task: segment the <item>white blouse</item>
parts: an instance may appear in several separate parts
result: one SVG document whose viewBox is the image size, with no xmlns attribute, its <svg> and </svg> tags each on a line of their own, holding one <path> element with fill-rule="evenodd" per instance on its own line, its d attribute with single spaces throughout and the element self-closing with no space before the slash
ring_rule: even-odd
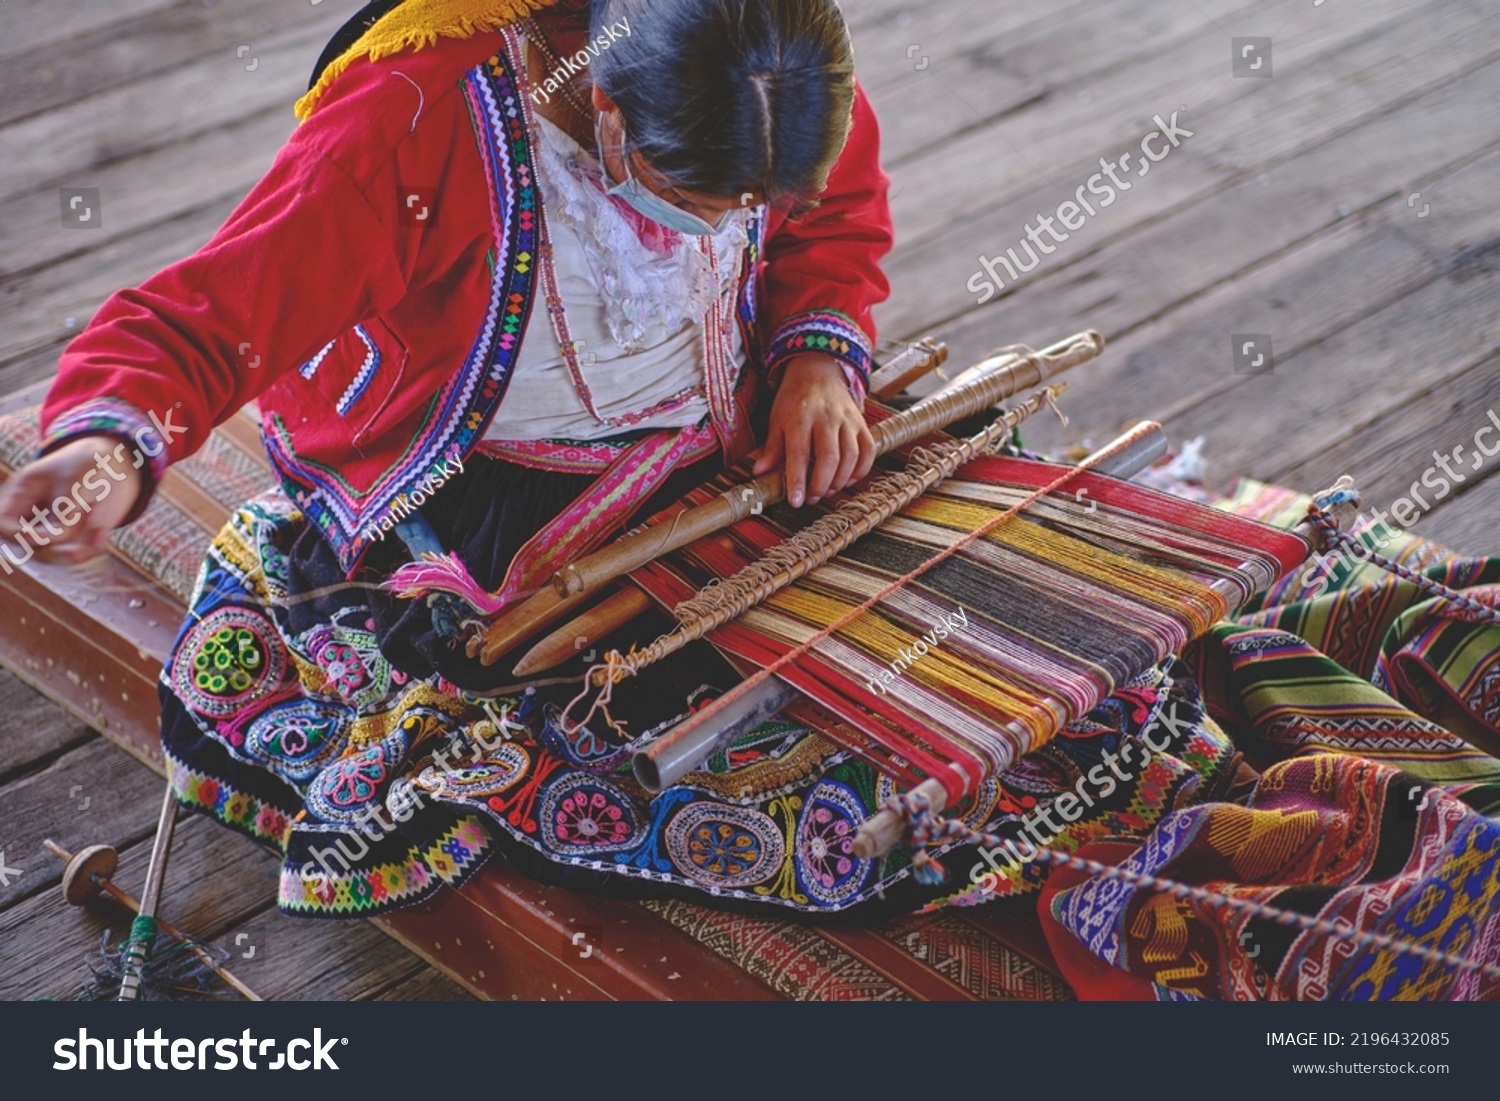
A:
<svg viewBox="0 0 1500 1101">
<path fill-rule="evenodd" d="M 558 127 L 538 117 L 537 181 L 544 200 L 558 287 L 570 334 L 578 349 L 580 371 L 602 421 L 591 415 L 572 380 L 540 288 L 506 395 L 485 437 L 494 441 L 524 441 L 541 439 L 596 440 L 636 430 L 680 427 L 698 423 L 709 413 L 704 391 L 704 337 L 702 320 L 716 293 L 732 306 L 738 283 L 738 259 L 747 244 L 746 212 L 735 212 L 714 239 L 721 273 L 715 282 L 707 256 L 693 238 L 681 237 L 669 255 L 659 255 L 643 245 L 620 209 L 589 180 L 601 177 L 597 159 Z M 734 362 L 742 362 L 742 344 L 737 325 L 731 326 Z M 616 419 L 644 412 L 644 419 Z"/>
</svg>

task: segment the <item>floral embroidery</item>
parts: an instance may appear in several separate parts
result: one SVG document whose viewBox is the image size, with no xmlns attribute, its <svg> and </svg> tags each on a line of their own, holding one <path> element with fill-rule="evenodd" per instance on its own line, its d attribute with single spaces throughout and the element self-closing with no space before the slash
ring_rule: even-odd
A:
<svg viewBox="0 0 1500 1101">
<path fill-rule="evenodd" d="M 635 812 L 627 796 L 607 781 L 584 774 L 570 774 L 552 786 L 543 799 L 542 819 L 546 838 L 567 852 L 606 851 L 621 847 L 637 832 L 638 824 Z"/>
<path fill-rule="evenodd" d="M 267 695 L 280 684 L 286 654 L 267 619 L 241 607 L 227 606 L 207 615 L 186 634 L 173 667 L 173 683 L 180 699 L 201 714 L 225 718 L 242 712 L 248 704 Z"/>
<path fill-rule="evenodd" d="M 705 802 L 690 804 L 671 821 L 666 832 L 668 851 L 675 863 L 694 878 L 712 887 L 741 888 L 760 883 L 776 872 L 785 856 L 785 847 L 780 830 L 770 818 L 756 810 Z"/>
<path fill-rule="evenodd" d="M 838 905 L 859 892 L 870 871 L 873 862 L 854 856 L 853 842 L 859 824 L 868 814 L 854 791 L 833 781 L 823 781 L 809 795 L 799 823 L 795 855 L 800 885 L 818 902 L 827 906 Z"/>
<path fill-rule="evenodd" d="M 342 749 L 339 709 L 316 701 L 296 700 L 274 705 L 256 717 L 248 726 L 245 744 L 247 754 L 285 778 L 300 781 L 309 780 Z"/>
<path fill-rule="evenodd" d="M 369 815 L 371 805 L 377 802 L 395 764 L 405 758 L 407 747 L 406 739 L 397 732 L 376 744 L 331 763 L 308 786 L 306 797 L 308 809 L 325 822 L 357 822 Z"/>
</svg>

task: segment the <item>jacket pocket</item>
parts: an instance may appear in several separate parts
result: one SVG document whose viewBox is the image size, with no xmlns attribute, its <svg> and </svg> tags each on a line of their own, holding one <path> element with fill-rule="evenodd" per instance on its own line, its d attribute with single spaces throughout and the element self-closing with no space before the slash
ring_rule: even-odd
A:
<svg viewBox="0 0 1500 1101">
<path fill-rule="evenodd" d="M 385 322 L 377 318 L 360 323 L 338 338 L 301 369 L 303 376 L 309 379 L 342 419 L 355 442 L 360 442 L 375 434 L 383 413 L 399 393 L 409 362 L 409 350 Z"/>
</svg>

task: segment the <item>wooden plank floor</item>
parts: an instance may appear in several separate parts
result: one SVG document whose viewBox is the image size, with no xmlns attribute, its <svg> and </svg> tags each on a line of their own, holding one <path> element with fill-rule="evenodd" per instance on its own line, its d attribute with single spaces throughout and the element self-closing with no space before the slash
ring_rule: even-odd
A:
<svg viewBox="0 0 1500 1101">
<path fill-rule="evenodd" d="M 1315 6 L 1298 0 L 846 0 L 863 80 L 881 115 L 899 242 L 887 266 L 895 293 L 879 315 L 886 340 L 937 332 L 953 346 L 956 367 L 1003 343 L 1041 344 L 1090 326 L 1110 337 L 1109 355 L 1075 379 L 1068 429 L 1037 421 L 1027 434 L 1036 447 L 1109 436 L 1128 418 L 1162 418 L 1175 440 L 1202 435 L 1215 484 L 1241 473 L 1311 490 L 1351 472 L 1377 507 L 1416 491 L 1424 500 L 1416 530 L 1474 554 L 1500 550 L 1500 457 L 1481 457 L 1474 440 L 1500 403 L 1500 212 L 1488 183 L 1500 165 L 1500 17 L 1491 0 L 1376 0 Z M 264 170 L 294 124 L 289 109 L 325 39 L 359 4 L 353 0 L 243 0 L 212 6 L 189 0 L 7 0 L 0 20 L 0 394 L 51 375 L 58 351 L 111 291 L 136 282 L 203 243 Z M 8 675 L 0 672 L 0 853 L 23 873 L 0 889 L 0 998 L 66 997 L 85 975 L 83 956 L 121 915 L 68 910 L 56 889 L 60 868 L 38 848 L 45 835 L 69 846 L 108 840 L 122 848 L 122 884 L 140 887 L 160 788 L 151 773 Z M 167 916 L 235 953 L 234 969 L 268 997 L 464 998 L 464 991 L 370 928 L 283 920 L 273 909 L 274 860 L 228 832 L 194 820 L 184 826 L 165 904 Z M 60 191 L 97 187 L 101 222 L 87 231 L 60 225 Z M 1147 169 L 1140 142 L 1176 113 L 1180 144 Z M 1272 357 L 1266 373 L 1237 373 L 1235 352 L 1252 339 Z M 1038 223 L 1081 192 L 1091 214 L 1074 208 L 1053 238 Z M 1116 165 L 1122 184 L 1105 206 L 1101 157 Z M 1029 271 L 1005 272 L 996 260 L 1010 248 Z M 985 259 L 1003 284 L 985 295 Z"/>
</svg>

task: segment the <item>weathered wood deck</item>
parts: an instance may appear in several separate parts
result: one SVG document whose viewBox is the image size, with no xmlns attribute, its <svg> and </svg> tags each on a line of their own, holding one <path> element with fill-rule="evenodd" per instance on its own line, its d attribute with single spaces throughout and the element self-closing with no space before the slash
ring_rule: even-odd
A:
<svg viewBox="0 0 1500 1101">
<path fill-rule="evenodd" d="M 1500 19 L 1491 0 L 1364 0 L 1315 6 L 1299 0 L 848 0 L 864 81 L 881 112 L 900 241 L 888 265 L 896 293 L 881 315 L 885 339 L 935 332 L 952 343 L 957 366 L 1000 343 L 1042 343 L 1091 326 L 1113 342 L 1106 359 L 1075 379 L 1068 430 L 1037 422 L 1027 434 L 1034 446 L 1108 435 L 1129 417 L 1162 418 L 1176 440 L 1205 434 L 1213 481 L 1242 473 L 1311 489 L 1353 472 L 1375 505 L 1387 506 L 1416 483 L 1432 507 L 1415 529 L 1464 551 L 1494 551 L 1500 522 L 1500 455 L 1475 468 L 1474 436 L 1500 402 L 1500 212 L 1490 182 L 1500 164 Z M 48 377 L 61 346 L 112 290 L 133 283 L 203 243 L 253 183 L 292 128 L 290 107 L 325 39 L 360 4 L 298 0 L 6 0 L 0 25 L 0 394 Z M 122 849 L 122 886 L 139 890 L 161 787 L 153 774 L 7 673 L 0 673 L 0 862 L 21 872 L 0 885 L 0 998 L 66 997 L 86 975 L 81 958 L 120 917 L 67 909 L 56 890 L 59 868 L 38 846 L 45 836 L 71 847 L 108 840 Z M 253 845 L 197 819 L 184 823 L 163 909 L 177 923 L 235 952 L 234 970 L 270 998 L 464 998 L 462 990 L 370 927 L 283 920 L 273 905 L 274 860 Z M 1014 285 L 980 307 L 969 283 L 983 261 L 1021 248 L 1025 233 L 1128 150 L 1123 189 Z M 1191 135 L 1140 177 L 1140 141 L 1174 112 Z M 89 230 L 61 225 L 62 188 L 98 188 L 101 219 Z M 1274 374 L 1236 374 L 1234 352 L 1256 333 L 1271 338 Z M 1419 482 L 1456 445 L 1463 482 L 1439 501 Z M 1261 70 L 1232 75 L 1237 37 L 1273 40 Z"/>
</svg>

